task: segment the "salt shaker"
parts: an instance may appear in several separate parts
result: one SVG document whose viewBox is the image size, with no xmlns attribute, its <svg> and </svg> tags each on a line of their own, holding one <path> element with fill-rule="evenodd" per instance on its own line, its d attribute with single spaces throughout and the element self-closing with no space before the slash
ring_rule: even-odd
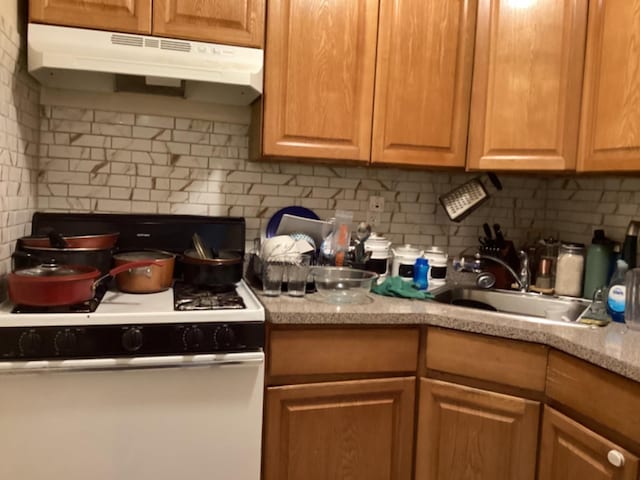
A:
<svg viewBox="0 0 640 480">
<path fill-rule="evenodd" d="M 555 292 L 558 295 L 562 295 L 580 297 L 582 293 L 582 283 L 584 267 L 584 259 L 585 251 L 584 246 L 576 244 L 562 244 L 559 249 L 556 271 Z"/>
</svg>

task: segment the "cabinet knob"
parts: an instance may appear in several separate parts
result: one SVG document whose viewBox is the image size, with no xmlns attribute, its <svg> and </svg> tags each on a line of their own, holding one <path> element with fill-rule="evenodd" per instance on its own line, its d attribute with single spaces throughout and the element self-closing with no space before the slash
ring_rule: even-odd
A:
<svg viewBox="0 0 640 480">
<path fill-rule="evenodd" d="M 611 464 L 616 467 L 620 467 L 624 466 L 625 461 L 625 457 L 624 456 L 620 451 L 613 449 L 608 452 L 607 457 L 607 458 L 610 463 Z"/>
</svg>

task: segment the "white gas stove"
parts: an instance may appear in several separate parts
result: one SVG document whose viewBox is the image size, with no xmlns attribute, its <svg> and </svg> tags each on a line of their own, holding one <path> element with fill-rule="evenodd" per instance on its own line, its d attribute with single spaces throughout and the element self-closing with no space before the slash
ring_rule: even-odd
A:
<svg viewBox="0 0 640 480">
<path fill-rule="evenodd" d="M 203 296 L 198 287 L 195 298 L 175 293 L 183 288 L 178 277 L 173 288 L 154 294 L 128 294 L 109 289 L 88 311 L 32 311 L 28 308 L 13 314 L 14 306 L 7 303 L 0 306 L 0 424 L 4 425 L 0 448 L 5 455 L 0 470 L 1 478 L 64 478 L 70 480 L 118 480 L 196 478 L 260 480 L 262 406 L 264 385 L 264 308 L 243 280 L 227 290 Z M 103 222 L 120 232 L 124 244 L 131 248 L 159 248 L 176 252 L 189 247 L 190 235 L 184 225 L 197 225 L 244 249 L 244 219 L 168 216 L 71 216 L 83 225 Z"/>
</svg>

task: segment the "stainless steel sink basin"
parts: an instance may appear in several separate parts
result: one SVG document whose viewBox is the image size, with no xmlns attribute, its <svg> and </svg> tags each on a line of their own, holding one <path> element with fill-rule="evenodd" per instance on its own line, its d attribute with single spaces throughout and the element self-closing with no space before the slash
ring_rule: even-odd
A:
<svg viewBox="0 0 640 480">
<path fill-rule="evenodd" d="M 534 317 L 537 321 L 557 323 L 567 323 L 575 325 L 583 325 L 575 322 L 591 303 L 585 300 L 565 297 L 554 297 L 542 295 L 535 293 L 525 293 L 501 290 L 487 290 L 458 286 L 447 286 L 433 292 L 435 301 L 439 302 L 473 309 L 477 309 Z"/>
</svg>

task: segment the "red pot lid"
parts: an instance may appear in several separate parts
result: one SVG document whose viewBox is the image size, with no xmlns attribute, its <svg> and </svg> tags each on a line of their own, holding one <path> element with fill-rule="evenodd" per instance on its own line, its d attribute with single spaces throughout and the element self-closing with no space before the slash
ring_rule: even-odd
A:
<svg viewBox="0 0 640 480">
<path fill-rule="evenodd" d="M 18 270 L 12 273 L 18 276 L 25 277 L 48 278 L 54 278 L 78 276 L 82 277 L 91 278 L 100 272 L 95 268 L 90 266 L 78 265 L 43 264 L 36 267 L 29 268 Z"/>
</svg>

